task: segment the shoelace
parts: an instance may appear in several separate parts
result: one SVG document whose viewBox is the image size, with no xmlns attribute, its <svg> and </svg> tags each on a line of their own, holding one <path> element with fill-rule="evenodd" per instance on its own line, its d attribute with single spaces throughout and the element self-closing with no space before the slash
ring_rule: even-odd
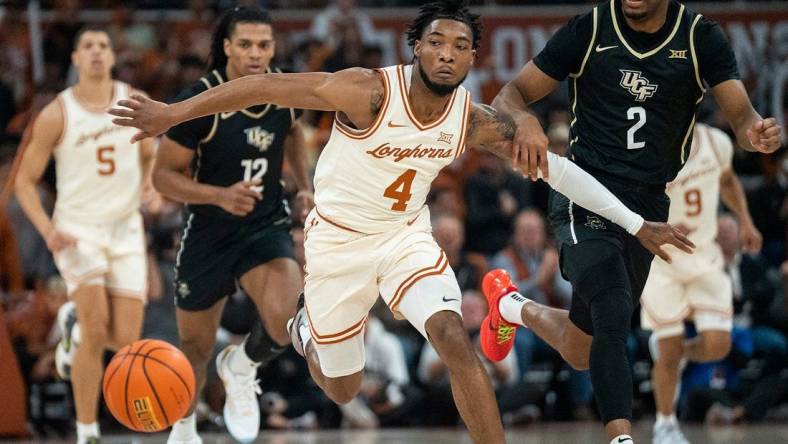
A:
<svg viewBox="0 0 788 444">
<path fill-rule="evenodd" d="M 497 336 L 497 343 L 502 344 L 510 340 L 516 331 L 516 327 L 508 326 L 502 324 L 498 327 Z"/>
<path fill-rule="evenodd" d="M 257 402 L 257 395 L 263 394 L 260 385 L 260 380 L 256 378 L 256 370 L 247 375 L 233 375 L 233 379 L 232 396 L 233 400 L 243 405 L 244 409 L 248 408 L 248 404 Z M 240 380 L 235 383 L 235 379 Z"/>
</svg>

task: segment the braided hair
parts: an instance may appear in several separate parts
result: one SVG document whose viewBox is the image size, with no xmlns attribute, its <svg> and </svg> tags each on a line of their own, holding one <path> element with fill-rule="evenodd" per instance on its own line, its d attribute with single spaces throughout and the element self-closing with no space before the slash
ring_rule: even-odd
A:
<svg viewBox="0 0 788 444">
<path fill-rule="evenodd" d="M 408 43 L 411 47 L 415 46 L 416 41 L 421 39 L 424 31 L 434 20 L 443 19 L 448 19 L 464 23 L 471 29 L 472 35 L 472 49 L 478 49 L 481 38 L 482 28 L 479 15 L 471 13 L 467 0 L 442 0 L 425 4 L 420 7 L 419 14 L 416 18 L 409 26 L 406 32 Z"/>
<path fill-rule="evenodd" d="M 219 19 L 212 38 L 211 49 L 208 66 L 208 70 L 220 69 L 225 67 L 228 61 L 224 51 L 224 40 L 231 38 L 237 24 L 240 23 L 252 23 L 271 24 L 271 17 L 267 10 L 256 7 L 239 6 L 225 12 Z"/>
</svg>

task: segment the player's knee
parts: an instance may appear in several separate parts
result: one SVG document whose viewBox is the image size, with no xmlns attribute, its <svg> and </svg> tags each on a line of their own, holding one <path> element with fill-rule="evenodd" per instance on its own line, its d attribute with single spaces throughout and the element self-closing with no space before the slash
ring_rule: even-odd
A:
<svg viewBox="0 0 788 444">
<path fill-rule="evenodd" d="M 726 332 L 704 332 L 702 335 L 702 361 L 717 361 L 725 358 L 731 350 L 731 343 L 730 334 Z"/>
<path fill-rule="evenodd" d="M 620 287 L 609 289 L 596 295 L 591 301 L 590 308 L 593 327 L 595 337 L 605 337 L 611 340 L 625 342 L 630 331 L 633 306 L 631 295 L 627 289 Z"/>
<path fill-rule="evenodd" d="M 182 336 L 180 343 L 180 347 L 194 368 L 199 367 L 201 368 L 208 364 L 212 356 L 213 344 L 197 338 L 183 338 Z"/>
<path fill-rule="evenodd" d="M 94 318 L 96 319 L 84 320 L 80 320 L 79 325 L 79 341 L 80 347 L 95 349 L 104 349 L 109 342 L 109 327 L 107 319 Z"/>
<path fill-rule="evenodd" d="M 672 337 L 660 338 L 658 344 L 659 351 L 658 358 L 654 365 L 669 367 L 669 368 L 678 367 L 684 355 L 683 336 Z"/>
<path fill-rule="evenodd" d="M 337 404 L 340 405 L 346 404 L 352 401 L 359 393 L 361 388 L 360 377 L 357 384 L 355 381 L 353 375 L 349 377 L 338 378 L 330 382 L 329 382 L 325 388 L 325 392 L 330 399 Z"/>
<path fill-rule="evenodd" d="M 442 357 L 449 357 L 460 356 L 462 351 L 469 348 L 467 345 L 467 341 L 468 334 L 462 323 L 462 319 L 455 312 L 447 311 L 441 311 L 431 316 L 427 321 L 425 325 L 425 329 L 431 343 Z"/>
</svg>

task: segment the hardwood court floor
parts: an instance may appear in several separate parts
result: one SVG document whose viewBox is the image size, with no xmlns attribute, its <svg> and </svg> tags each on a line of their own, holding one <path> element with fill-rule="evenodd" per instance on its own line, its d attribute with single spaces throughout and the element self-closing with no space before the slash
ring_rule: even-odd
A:
<svg viewBox="0 0 788 444">
<path fill-rule="evenodd" d="M 379 431 L 336 431 L 262 432 L 255 444 L 410 444 L 414 443 L 437 444 L 471 444 L 468 434 L 461 430 L 433 429 L 388 429 Z M 599 425 L 595 423 L 551 423 L 515 429 L 507 430 L 507 442 L 514 444 L 608 444 Z M 689 440 L 694 444 L 781 444 L 788 443 L 788 424 L 762 424 L 764 425 L 708 428 L 700 426 L 687 426 L 683 428 Z M 142 434 L 104 436 L 101 444 L 165 444 L 167 434 L 141 435 Z M 650 443 L 651 423 L 639 422 L 635 426 L 634 435 L 636 444 Z M 226 434 L 203 434 L 204 444 L 232 444 L 236 443 Z M 0 440 L 1 443 L 62 444 L 73 444 L 76 440 Z"/>
</svg>

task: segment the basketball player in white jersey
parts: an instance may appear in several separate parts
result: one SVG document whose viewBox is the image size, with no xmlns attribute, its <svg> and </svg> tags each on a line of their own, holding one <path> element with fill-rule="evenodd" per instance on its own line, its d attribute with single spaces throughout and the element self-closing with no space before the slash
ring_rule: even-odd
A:
<svg viewBox="0 0 788 444">
<path fill-rule="evenodd" d="M 34 123 L 31 140 L 25 149 L 16 181 L 16 195 L 25 213 L 45 240 L 67 285 L 70 302 L 62 307 L 58 317 L 61 324 L 65 324 L 64 338 L 58 349 L 58 369 L 62 377 L 71 378 L 76 407 L 78 444 L 99 443 L 97 412 L 104 349 L 120 349 L 140 337 L 147 288 L 145 234 L 139 210 L 143 180 L 153 157 L 154 147 L 152 138 L 130 144 L 130 129 L 113 124 L 111 116 L 106 112 L 110 104 L 133 93 L 130 86 L 112 79 L 111 72 L 115 60 L 109 36 L 105 31 L 88 27 L 80 31 L 76 38 L 71 60 L 79 72 L 79 83 L 61 92 L 56 99 L 45 107 Z M 43 209 L 36 187 L 51 156 L 55 159 L 57 194 L 54 213 L 51 219 Z"/>
<path fill-rule="evenodd" d="M 359 393 L 364 363 L 363 332 L 368 312 L 380 294 L 395 315 L 406 319 L 428 339 L 449 368 L 454 400 L 474 442 L 504 443 L 504 434 L 491 384 L 464 330 L 460 314 L 460 291 L 447 259 L 432 237 L 428 210 L 424 203 L 431 183 L 440 170 L 462 154 L 466 147 L 488 150 L 504 158 L 511 158 L 512 122 L 489 107 L 472 103 L 466 90 L 460 86 L 472 65 L 480 34 L 479 17 L 457 3 L 444 1 L 424 5 L 408 31 L 408 39 L 414 50 L 414 64 L 373 70 L 355 68 L 333 73 L 254 75 L 228 82 L 173 106 L 137 97 L 122 102 L 110 112 L 118 117 L 114 122 L 142 129 L 133 139 L 161 134 L 168 126 L 203 115 L 245 108 L 251 104 L 268 103 L 297 108 L 337 111 L 332 134 L 318 161 L 315 178 L 315 208 L 307 218 L 305 230 L 306 279 L 304 300 L 290 327 L 295 349 L 306 356 L 312 377 L 333 401 L 346 404 Z M 691 243 L 666 224 L 654 224 L 629 211 L 602 186 L 568 160 L 551 155 L 549 183 L 581 205 L 596 209 L 637 235 L 656 252 L 665 241 L 689 251 Z"/>
<path fill-rule="evenodd" d="M 653 443 L 658 444 L 682 444 L 688 442 L 678 427 L 674 409 L 674 397 L 680 373 L 679 369 L 682 359 L 700 362 L 714 361 L 724 358 L 730 350 L 732 319 L 732 292 L 730 279 L 724 270 L 722 252 L 716 242 L 718 209 L 720 200 L 734 213 L 740 222 L 740 230 L 745 250 L 755 252 L 760 250 L 762 238 L 752 221 L 742 187 L 730 165 L 734 149 L 731 139 L 721 130 L 699 123 L 695 129 L 689 158 L 675 179 L 666 186 L 670 200 L 669 223 L 685 232 L 697 247 L 692 256 L 673 250 L 673 262 L 669 264 L 658 258 L 653 261 L 650 273 L 641 298 L 641 319 L 642 327 L 653 331 L 650 342 L 654 364 L 652 375 L 657 412 Z M 684 323 L 692 319 L 699 335 L 691 340 L 684 340 Z"/>
</svg>

